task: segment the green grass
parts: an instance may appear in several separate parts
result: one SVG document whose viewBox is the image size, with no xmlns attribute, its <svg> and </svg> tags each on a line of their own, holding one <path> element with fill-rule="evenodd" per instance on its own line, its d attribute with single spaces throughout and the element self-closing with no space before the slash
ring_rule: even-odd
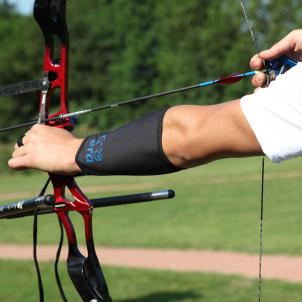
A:
<svg viewBox="0 0 302 302">
<path fill-rule="evenodd" d="M 250 302 L 256 301 L 257 289 L 257 281 L 233 276 L 221 276 L 213 274 L 183 273 L 179 273 L 164 271 L 150 271 L 131 269 L 109 268 L 105 267 L 104 269 L 112 298 L 116 302 L 232 302 L 237 302 L 241 301 Z M 32 263 L 28 262 L 0 262 L 0 282 L 1 286 L 0 297 L 0 301 L 27 302 L 38 302 L 37 293 L 36 277 Z M 263 301 L 286 302 L 296 302 L 301 301 L 302 289 L 300 285 L 273 281 L 264 281 L 263 288 Z M 43 263 L 41 266 L 44 279 L 45 293 L 46 301 L 51 302 L 61 301 L 54 281 L 52 268 L 50 263 Z M 76 302 L 80 301 L 67 276 L 63 273 L 62 278 L 65 291 L 69 300 Z"/>
<path fill-rule="evenodd" d="M 94 213 L 94 222 L 95 240 L 98 245 L 195 249 L 228 250 L 258 253 L 260 189 L 260 174 L 261 162 L 259 158 L 225 160 L 201 167 L 166 176 L 146 177 L 84 177 L 78 180 L 84 191 L 88 190 L 90 197 L 103 196 L 171 188 L 175 189 L 177 194 L 174 200 L 161 201 L 153 203 L 98 209 Z M 302 254 L 302 234 L 301 216 L 302 212 L 301 193 L 302 170 L 301 159 L 296 159 L 280 165 L 266 164 L 264 242 L 265 253 Z M 5 193 L 18 192 L 24 197 L 36 195 L 45 180 L 44 173 L 32 174 L 16 173 L 10 176 L 0 175 L 0 197 L 7 202 L 10 198 Z M 31 219 L 26 218 L 17 220 L 0 220 L 1 242 L 12 243 L 30 243 L 32 238 Z M 39 232 L 39 243 L 56 243 L 58 236 L 55 214 L 40 217 Z M 81 222 L 75 217 L 81 240 L 83 236 Z"/>
<path fill-rule="evenodd" d="M 258 253 L 260 188 L 260 158 L 255 159 L 228 160 L 171 175 L 154 177 L 86 177 L 77 180 L 90 197 L 172 188 L 176 190 L 177 196 L 174 200 L 163 201 L 152 203 L 100 209 L 96 209 L 94 215 L 95 243 L 112 246 L 155 247 L 167 248 L 229 250 Z M 257 294 L 257 281 L 234 276 L 224 276 L 213 274 L 183 273 L 113 268 L 104 267 L 105 274 L 114 301 L 123 302 L 224 302 L 255 301 Z M 302 211 L 301 198 L 301 183 L 302 179 L 301 160 L 296 160 L 280 165 L 266 164 L 264 244 L 266 253 L 301 254 L 302 248 L 300 215 Z M 36 279 L 33 262 L 0 261 L 0 302 L 8 300 L 15 302 L 33 302 L 38 300 Z M 45 179 L 43 173 L 33 174 L 15 173 L 9 176 L 0 175 L 0 198 L 4 202 L 37 195 Z M 1 243 L 30 244 L 32 239 L 32 218 L 14 220 L 0 220 Z M 263 286 L 263 301 L 286 302 L 301 301 L 302 291 L 301 285 L 265 280 Z M 58 233 L 56 215 L 40 216 L 39 231 L 39 243 L 57 243 Z M 41 266 L 44 278 L 46 301 L 60 301 L 53 274 L 52 264 L 44 262 Z M 80 302 L 62 263 L 61 268 L 63 282 L 69 301 Z M 78 216 L 72 215 L 80 235 L 80 241 L 83 241 L 82 226 Z M 13 198 L 16 193 L 21 196 Z"/>
</svg>

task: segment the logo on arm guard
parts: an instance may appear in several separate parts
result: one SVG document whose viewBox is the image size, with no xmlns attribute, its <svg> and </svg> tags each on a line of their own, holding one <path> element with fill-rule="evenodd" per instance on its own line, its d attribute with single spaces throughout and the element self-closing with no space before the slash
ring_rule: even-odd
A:
<svg viewBox="0 0 302 302">
<path fill-rule="evenodd" d="M 104 146 L 106 138 L 106 135 L 101 135 L 88 141 L 85 158 L 86 159 L 86 163 L 90 163 L 98 162 L 102 161 L 104 153 Z"/>
</svg>

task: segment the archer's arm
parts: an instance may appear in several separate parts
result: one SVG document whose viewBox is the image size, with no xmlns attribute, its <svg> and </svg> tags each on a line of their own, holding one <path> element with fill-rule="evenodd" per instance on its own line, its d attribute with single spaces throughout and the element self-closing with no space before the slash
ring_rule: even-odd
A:
<svg viewBox="0 0 302 302">
<path fill-rule="evenodd" d="M 77 163 L 85 174 L 102 175 L 151 175 L 171 173 L 183 169 L 207 163 L 220 158 L 248 156 L 261 154 L 261 149 L 241 110 L 239 100 L 218 105 L 202 106 L 184 105 L 158 111 L 137 120 L 109 133 L 93 135 L 85 139 L 76 156 Z"/>
<path fill-rule="evenodd" d="M 224 104 L 207 106 L 177 106 L 130 123 L 118 129 L 106 134 L 106 138 L 101 134 L 87 138 L 84 142 L 65 130 L 39 125 L 34 126 L 23 139 L 23 147 L 16 147 L 12 157 L 8 165 L 14 169 L 21 169 L 32 168 L 60 174 L 76 174 L 82 172 L 75 159 L 81 164 L 81 168 L 88 174 L 163 174 L 206 163 L 220 158 L 248 156 L 262 154 L 261 149 L 240 108 L 240 102 L 236 100 Z"/>
</svg>

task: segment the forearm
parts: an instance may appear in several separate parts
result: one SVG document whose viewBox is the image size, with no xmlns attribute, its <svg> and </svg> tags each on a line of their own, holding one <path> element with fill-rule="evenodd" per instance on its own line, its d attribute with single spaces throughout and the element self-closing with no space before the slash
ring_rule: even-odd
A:
<svg viewBox="0 0 302 302">
<path fill-rule="evenodd" d="M 84 174 L 101 175 L 151 175 L 171 173 L 180 170 L 180 168 L 172 164 L 167 157 L 162 147 L 163 120 L 166 113 L 167 109 L 163 109 L 155 112 L 107 133 L 102 133 L 90 136 L 85 139 L 76 156 L 76 161 Z"/>
<path fill-rule="evenodd" d="M 261 153 L 261 149 L 241 111 L 239 101 L 233 101 L 226 104 L 206 106 L 178 106 L 157 112 L 133 122 L 106 134 L 98 134 L 86 138 L 77 155 L 77 163 L 85 174 L 110 175 L 118 174 L 123 175 L 135 175 L 164 174 L 199 165 L 221 158 L 257 155 Z"/>
</svg>

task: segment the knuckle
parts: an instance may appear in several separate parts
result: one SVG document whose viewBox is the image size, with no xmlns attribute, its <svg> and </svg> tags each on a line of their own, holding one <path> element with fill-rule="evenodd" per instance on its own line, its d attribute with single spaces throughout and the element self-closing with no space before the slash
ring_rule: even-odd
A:
<svg viewBox="0 0 302 302">
<path fill-rule="evenodd" d="M 35 130 L 39 129 L 41 125 L 40 124 L 36 124 L 32 126 L 31 130 Z"/>
<path fill-rule="evenodd" d="M 45 126 L 45 125 L 40 124 L 36 124 L 30 129 L 29 133 L 38 133 L 42 131 Z"/>
<path fill-rule="evenodd" d="M 27 167 L 31 167 L 33 163 L 34 157 L 31 155 L 26 155 L 24 158 L 24 166 Z"/>
</svg>

